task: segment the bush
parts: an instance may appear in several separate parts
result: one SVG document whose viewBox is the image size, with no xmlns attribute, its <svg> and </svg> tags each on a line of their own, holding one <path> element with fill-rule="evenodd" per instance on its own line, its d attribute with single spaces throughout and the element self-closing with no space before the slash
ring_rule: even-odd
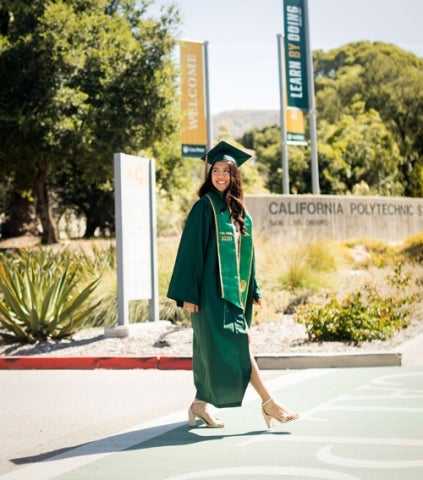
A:
<svg viewBox="0 0 423 480">
<path fill-rule="evenodd" d="M 382 295 L 378 289 L 370 283 L 366 283 L 340 300 L 334 296 L 325 304 L 321 305 L 317 304 L 304 305 L 298 308 L 295 318 L 297 322 L 305 324 L 308 336 L 311 341 L 350 341 L 357 344 L 364 341 L 379 340 L 385 340 L 393 336 L 394 332 L 408 326 L 411 310 L 410 306 L 415 299 L 413 294 L 405 296 L 401 294 L 402 289 L 409 283 L 409 277 L 403 274 L 401 266 L 397 266 L 393 277 L 387 279 L 395 289 L 391 295 Z"/>
<path fill-rule="evenodd" d="M 4 340 L 34 342 L 51 338 L 61 338 L 71 335 L 84 326 L 85 320 L 96 306 L 87 301 L 99 282 L 98 278 L 90 282 L 82 282 L 83 270 L 80 263 L 76 262 L 73 257 L 65 253 L 55 254 L 49 250 L 22 251 L 4 255 L 0 267 L 0 324 L 3 328 L 0 335 Z"/>
<path fill-rule="evenodd" d="M 331 274 L 336 273 L 338 259 L 340 255 L 340 251 L 336 246 L 334 242 L 319 240 L 313 242 L 301 241 L 291 244 L 271 242 L 267 242 L 260 239 L 260 247 L 256 248 L 257 254 L 257 258 L 260 263 L 261 270 L 266 272 L 267 276 L 274 275 L 274 280 L 265 280 L 274 286 L 273 288 L 282 289 L 302 295 L 305 292 L 314 292 L 328 285 L 332 279 Z"/>
<path fill-rule="evenodd" d="M 409 260 L 414 262 L 423 264 L 423 233 L 418 233 L 420 234 L 413 235 L 407 238 L 404 242 L 403 246 L 401 250 L 401 254 Z"/>
<path fill-rule="evenodd" d="M 355 259 L 355 263 L 361 264 L 361 266 L 366 268 L 372 265 L 378 268 L 382 268 L 392 264 L 397 260 L 397 249 L 396 247 L 376 239 L 362 238 L 352 239 L 344 241 L 343 244 L 351 250 L 352 255 Z"/>
<path fill-rule="evenodd" d="M 106 249 L 99 249 L 92 245 L 88 254 L 79 252 L 79 260 L 90 273 L 102 278 L 95 292 L 95 297 L 99 304 L 86 319 L 86 326 L 98 327 L 116 325 L 118 321 L 117 283 L 116 266 L 116 250 L 113 245 Z M 174 301 L 166 298 L 167 289 L 169 283 L 178 244 L 176 237 L 159 237 L 158 261 L 160 274 L 158 279 L 159 283 L 159 317 L 175 323 L 189 325 L 189 314 L 184 310 L 176 306 Z M 129 323 L 139 323 L 147 321 L 149 316 L 149 300 L 131 300 L 128 306 Z"/>
</svg>

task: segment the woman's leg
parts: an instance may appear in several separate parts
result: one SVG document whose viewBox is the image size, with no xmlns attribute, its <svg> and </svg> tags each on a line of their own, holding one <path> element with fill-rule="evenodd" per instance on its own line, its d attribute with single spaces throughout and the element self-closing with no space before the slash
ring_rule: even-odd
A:
<svg viewBox="0 0 423 480">
<path fill-rule="evenodd" d="M 250 349 L 250 353 L 252 369 L 250 380 L 251 384 L 261 398 L 262 402 L 262 410 L 265 417 L 273 418 L 281 422 L 286 422 L 298 418 L 298 414 L 287 409 L 274 400 L 263 381 L 255 358 Z"/>
<path fill-rule="evenodd" d="M 261 398 L 262 402 L 267 401 L 271 396 L 262 379 L 260 373 L 257 363 L 253 354 L 250 352 L 252 370 L 251 375 L 250 382 L 253 387 Z"/>
</svg>

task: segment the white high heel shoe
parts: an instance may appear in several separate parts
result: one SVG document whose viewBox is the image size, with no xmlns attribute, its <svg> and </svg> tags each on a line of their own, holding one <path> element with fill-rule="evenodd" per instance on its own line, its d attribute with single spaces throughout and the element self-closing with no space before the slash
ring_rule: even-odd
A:
<svg viewBox="0 0 423 480">
<path fill-rule="evenodd" d="M 299 418 L 299 414 L 295 412 L 292 412 L 284 408 L 279 406 L 274 400 L 273 398 L 269 398 L 268 400 L 262 403 L 262 413 L 267 426 L 269 429 L 273 427 L 275 420 L 281 423 L 286 423 L 295 420 Z M 270 410 L 268 409 L 266 413 L 266 406 L 278 409 L 277 416 L 267 413 Z"/>
<path fill-rule="evenodd" d="M 204 422 L 208 427 L 213 428 L 224 428 L 224 422 L 214 419 L 212 415 L 208 412 L 208 405 L 205 401 L 195 400 L 191 405 L 188 411 L 189 421 L 189 425 L 193 427 L 196 426 L 196 418 L 198 418 Z"/>
</svg>

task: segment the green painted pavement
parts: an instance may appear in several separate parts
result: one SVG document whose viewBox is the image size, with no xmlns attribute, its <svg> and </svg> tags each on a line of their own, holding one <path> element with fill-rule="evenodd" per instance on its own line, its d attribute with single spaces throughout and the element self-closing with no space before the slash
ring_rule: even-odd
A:
<svg viewBox="0 0 423 480">
<path fill-rule="evenodd" d="M 216 416 L 224 420 L 226 425 L 225 429 L 189 428 L 182 411 L 154 423 L 144 424 L 133 430 L 84 446 L 30 467 L 25 471 L 33 477 L 24 477 L 25 469 L 4 476 L 5 480 L 32 478 L 39 480 L 141 480 L 168 480 L 223 479 L 240 480 L 276 478 L 287 479 L 376 480 L 423 479 L 423 368 L 388 367 L 296 371 L 277 378 L 271 382 L 272 393 L 283 403 L 301 413 L 301 420 L 281 425 L 271 431 L 266 431 L 257 397 L 250 391 L 242 408 L 217 410 Z"/>
</svg>

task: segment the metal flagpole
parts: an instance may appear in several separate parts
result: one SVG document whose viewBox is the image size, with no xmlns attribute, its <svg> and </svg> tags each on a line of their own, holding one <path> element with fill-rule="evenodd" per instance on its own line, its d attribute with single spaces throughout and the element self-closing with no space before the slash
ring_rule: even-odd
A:
<svg viewBox="0 0 423 480">
<path fill-rule="evenodd" d="M 205 87 L 206 112 L 207 137 L 207 147 L 206 151 L 209 151 L 211 147 L 212 139 L 211 141 L 212 131 L 211 121 L 210 106 L 209 83 L 208 53 L 208 41 L 204 41 L 204 55 Z M 206 163 L 207 166 L 207 162 Z"/>
<path fill-rule="evenodd" d="M 305 30 L 305 39 L 307 67 L 307 76 L 309 103 L 309 123 L 311 147 L 311 163 L 312 185 L 312 193 L 316 195 L 320 194 L 318 161 L 317 148 L 316 110 L 315 107 L 314 81 L 312 53 L 310 43 L 308 0 L 303 0 L 304 4 Z"/>
<path fill-rule="evenodd" d="M 282 42 L 282 34 L 277 35 L 278 54 L 279 76 L 280 106 L 280 123 L 281 145 L 282 171 L 282 190 L 283 194 L 290 194 L 289 183 L 288 151 L 287 144 L 286 112 L 285 92 L 284 87 L 284 64 L 285 60 L 284 55 L 284 50 Z"/>
</svg>

